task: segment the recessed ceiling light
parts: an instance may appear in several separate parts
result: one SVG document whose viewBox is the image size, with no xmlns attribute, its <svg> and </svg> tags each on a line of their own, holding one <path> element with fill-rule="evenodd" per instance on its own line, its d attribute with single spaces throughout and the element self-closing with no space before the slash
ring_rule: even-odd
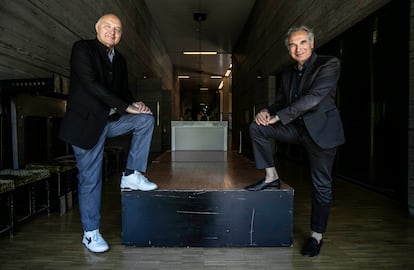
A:
<svg viewBox="0 0 414 270">
<path fill-rule="evenodd" d="M 222 89 L 224 84 L 224 83 L 225 82 L 221 81 L 218 87 L 218 89 Z"/>
<path fill-rule="evenodd" d="M 183 52 L 184 55 L 215 55 L 218 53 L 215 51 L 186 51 L 188 52 Z"/>
</svg>

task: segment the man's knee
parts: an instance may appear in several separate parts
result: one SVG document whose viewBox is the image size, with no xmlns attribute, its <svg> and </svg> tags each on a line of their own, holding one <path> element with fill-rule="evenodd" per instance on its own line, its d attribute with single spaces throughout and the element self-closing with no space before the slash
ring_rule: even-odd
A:
<svg viewBox="0 0 414 270">
<path fill-rule="evenodd" d="M 137 127 L 147 126 L 150 127 L 154 125 L 154 116 L 151 114 L 137 114 L 133 116 L 137 119 L 133 122 L 137 125 Z"/>
<path fill-rule="evenodd" d="M 258 123 L 252 122 L 249 127 L 249 131 L 251 139 L 253 139 L 253 140 L 265 138 L 266 136 L 264 132 L 265 126 L 260 125 L 256 124 Z"/>
<path fill-rule="evenodd" d="M 252 135 L 256 135 L 258 133 L 258 129 L 260 126 L 253 121 L 253 122 L 250 123 L 249 128 L 249 133 Z"/>
<path fill-rule="evenodd" d="M 146 118 L 146 122 L 147 122 L 152 125 L 154 125 L 155 120 L 153 115 L 151 114 L 143 114 Z"/>
</svg>

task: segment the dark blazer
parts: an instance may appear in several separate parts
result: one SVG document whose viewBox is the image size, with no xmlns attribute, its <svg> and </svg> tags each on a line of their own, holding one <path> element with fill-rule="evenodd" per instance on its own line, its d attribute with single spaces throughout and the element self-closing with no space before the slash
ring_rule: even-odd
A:
<svg viewBox="0 0 414 270">
<path fill-rule="evenodd" d="M 340 63 L 339 59 L 335 57 L 318 55 L 314 52 L 309 64 L 305 70 L 299 85 L 299 98 L 295 101 L 291 103 L 291 85 L 293 73 L 293 65 L 285 70 L 282 74 L 280 88 L 277 93 L 276 100 L 268 109 L 271 115 L 278 115 L 281 122 L 286 125 L 298 118 L 302 117 L 309 134 L 316 144 L 323 148 L 333 148 L 345 142 L 343 127 L 339 111 L 336 106 L 336 88 L 340 73 Z"/>
<path fill-rule="evenodd" d="M 108 120 L 108 116 L 111 108 L 116 109 L 118 113 L 124 113 L 127 106 L 133 102 L 132 96 L 128 89 L 128 78 L 126 61 L 122 55 L 116 50 L 112 65 L 107 57 L 107 48 L 96 39 L 93 40 L 83 40 L 75 42 L 72 48 L 70 63 L 70 85 L 67 103 L 66 112 L 62 120 L 60 134 L 60 138 L 70 144 L 75 145 L 84 149 L 92 149 L 97 142 Z"/>
</svg>

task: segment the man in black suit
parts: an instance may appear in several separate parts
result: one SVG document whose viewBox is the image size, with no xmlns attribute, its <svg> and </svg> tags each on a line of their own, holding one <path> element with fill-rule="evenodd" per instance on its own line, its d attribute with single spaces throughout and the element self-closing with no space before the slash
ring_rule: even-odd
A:
<svg viewBox="0 0 414 270">
<path fill-rule="evenodd" d="M 265 169 L 265 178 L 254 184 L 246 187 L 247 190 L 256 191 L 271 187 L 276 188 L 280 187 L 279 177 L 273 159 L 270 139 L 287 143 L 298 143 L 304 146 L 308 155 L 312 184 L 311 235 L 303 247 L 302 254 L 306 256 L 315 256 L 319 254 L 322 243 L 322 234 L 326 231 L 332 199 L 332 168 L 336 154 L 336 148 L 345 142 L 341 118 L 335 103 L 337 82 L 340 74 L 340 61 L 335 57 L 318 55 L 313 51 L 314 45 L 314 34 L 307 26 L 289 28 L 285 42 L 289 52 L 295 63 L 284 71 L 281 78 L 280 90 L 278 90 L 275 103 L 259 112 L 250 126 L 250 132 L 257 169 Z"/>
<path fill-rule="evenodd" d="M 157 185 L 149 181 L 143 174 L 146 170 L 150 146 L 154 125 L 154 118 L 150 109 L 142 102 L 138 102 L 134 100 L 128 88 L 128 78 L 127 65 L 123 55 L 114 47 L 120 42 L 122 34 L 122 25 L 120 19 L 112 14 L 106 14 L 99 19 L 95 26 L 97 37 L 92 40 L 81 40 L 74 43 L 71 54 L 70 63 L 70 86 L 66 111 L 62 121 L 60 135 L 61 139 L 72 145 L 77 164 L 78 174 L 78 200 L 83 231 L 82 243 L 92 252 L 104 252 L 108 250 L 109 246 L 100 233 L 100 215 L 102 176 L 102 164 L 106 137 L 113 137 L 132 132 L 131 146 L 129 150 L 125 171 L 122 176 L 120 185 L 122 189 L 127 189 L 148 191 L 156 189 Z"/>
</svg>

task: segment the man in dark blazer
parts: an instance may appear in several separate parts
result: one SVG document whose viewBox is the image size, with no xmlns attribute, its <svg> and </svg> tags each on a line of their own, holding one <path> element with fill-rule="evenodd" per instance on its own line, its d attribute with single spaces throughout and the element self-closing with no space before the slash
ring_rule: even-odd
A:
<svg viewBox="0 0 414 270">
<path fill-rule="evenodd" d="M 120 42 L 122 34 L 122 25 L 120 19 L 112 14 L 106 14 L 99 19 L 95 26 L 97 37 L 92 40 L 81 40 L 74 43 L 71 54 L 70 63 L 70 86 L 66 111 L 61 124 L 60 138 L 72 146 L 77 163 L 78 175 L 78 200 L 83 231 L 82 243 L 92 252 L 104 252 L 108 250 L 109 246 L 100 233 L 100 215 L 102 176 L 102 166 L 105 141 L 107 137 L 114 137 L 128 133 L 132 133 L 131 145 L 129 151 L 125 171 L 122 176 L 120 185 L 122 189 L 127 189 L 148 191 L 156 189 L 157 185 L 149 181 L 143 174 L 146 170 L 150 146 L 154 125 L 154 120 L 151 110 L 142 102 L 135 102 L 128 88 L 128 78 L 127 65 L 125 59 L 115 47 Z"/>
<path fill-rule="evenodd" d="M 281 78 L 280 90 L 278 90 L 275 103 L 259 112 L 250 126 L 250 132 L 257 169 L 265 169 L 265 177 L 257 183 L 246 187 L 247 190 L 256 191 L 268 188 L 280 188 L 280 182 L 278 174 L 274 164 L 270 139 L 287 143 L 302 144 L 306 150 L 309 162 L 312 184 L 311 235 L 301 250 L 304 256 L 315 256 L 319 254 L 322 243 L 322 234 L 326 231 L 332 198 L 332 169 L 336 153 L 336 148 L 345 142 L 342 123 L 339 112 L 336 106 L 336 88 L 340 73 L 340 61 L 335 57 L 318 55 L 313 51 L 314 45 L 314 34 L 307 26 L 289 28 L 285 42 L 291 57 L 296 62 L 284 71 Z"/>
</svg>

